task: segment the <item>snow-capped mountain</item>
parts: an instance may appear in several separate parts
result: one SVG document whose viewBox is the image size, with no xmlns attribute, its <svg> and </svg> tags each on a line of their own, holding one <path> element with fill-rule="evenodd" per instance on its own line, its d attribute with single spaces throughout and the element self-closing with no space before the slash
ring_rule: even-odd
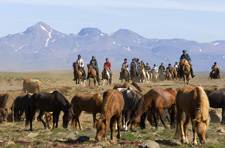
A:
<svg viewBox="0 0 225 148">
<path fill-rule="evenodd" d="M 77 55 L 81 54 L 86 64 L 90 61 L 92 55 L 96 56 L 101 69 L 106 57 L 110 59 L 113 69 L 120 69 L 122 63 L 124 58 L 127 58 L 130 62 L 132 58 L 137 57 L 145 62 L 149 62 L 151 67 L 154 63 L 158 65 L 163 61 L 166 65 L 171 62 L 173 65 L 176 60 L 178 62 L 183 49 L 187 50 L 192 59 L 192 63 L 195 71 L 209 71 L 214 61 L 217 61 L 218 65 L 225 67 L 225 41 L 222 40 L 218 41 L 213 41 L 209 43 L 199 43 L 194 41 L 190 41 L 182 39 L 148 39 L 138 34 L 126 29 L 122 29 L 110 34 L 103 33 L 97 28 L 84 28 L 77 34 L 65 34 L 55 30 L 43 22 L 40 22 L 28 28 L 24 32 L 6 36 L 0 38 L 0 71 L 29 71 L 52 70 L 61 70 L 72 69 L 72 63 L 77 59 Z"/>
</svg>

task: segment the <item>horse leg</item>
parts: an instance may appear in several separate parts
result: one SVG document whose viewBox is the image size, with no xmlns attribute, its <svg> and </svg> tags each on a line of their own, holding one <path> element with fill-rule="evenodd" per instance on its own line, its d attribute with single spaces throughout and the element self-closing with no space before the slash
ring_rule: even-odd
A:
<svg viewBox="0 0 225 148">
<path fill-rule="evenodd" d="M 103 81 L 103 85 L 104 87 L 105 80 L 104 78 Z"/>
<path fill-rule="evenodd" d="M 37 109 L 33 109 L 33 111 L 31 107 L 28 108 L 30 108 L 29 111 L 30 109 L 30 114 L 29 118 L 30 122 L 30 131 L 34 130 L 32 128 L 32 126 L 33 118 L 35 114 L 36 110 Z"/>
<path fill-rule="evenodd" d="M 120 115 L 117 119 L 118 128 L 118 132 L 117 139 L 120 139 L 121 135 L 120 131 L 121 127 L 122 114 L 120 114 Z"/>
<path fill-rule="evenodd" d="M 95 128 L 96 117 L 96 113 L 94 111 L 93 113 L 93 128 Z"/>
<path fill-rule="evenodd" d="M 129 130 L 128 129 L 128 122 L 130 121 L 131 111 L 128 111 L 127 114 L 127 121 L 125 123 L 125 131 Z"/>
<path fill-rule="evenodd" d="M 162 123 L 165 128 L 168 128 L 164 121 L 163 114 L 163 109 L 159 109 L 159 113 L 158 111 L 160 118 L 160 119 Z"/>
<path fill-rule="evenodd" d="M 225 122 L 225 105 L 222 109 L 222 119 L 221 124 L 223 124 L 224 126 Z"/>
<path fill-rule="evenodd" d="M 193 138 L 193 145 L 197 145 L 197 130 L 196 123 L 194 122 L 197 122 L 192 120 L 192 124 Z"/>
<path fill-rule="evenodd" d="M 176 114 L 176 106 L 174 105 L 173 104 L 171 108 L 170 119 L 170 126 L 171 130 L 173 128 L 175 128 L 175 122 L 174 122 Z"/>
<path fill-rule="evenodd" d="M 190 117 L 186 115 L 186 119 L 184 125 L 184 134 L 185 140 L 184 138 L 184 143 L 188 143 L 186 144 L 190 143 L 188 141 L 187 134 L 187 130 L 188 124 L 190 120 Z"/>
<path fill-rule="evenodd" d="M 79 129 L 82 130 L 82 128 L 80 124 L 79 118 L 81 114 L 82 111 L 79 111 L 76 117 L 77 123 L 78 121 Z"/>
<path fill-rule="evenodd" d="M 114 140 L 114 127 L 115 129 L 114 125 L 116 120 L 115 121 L 115 117 L 112 117 L 110 123 L 111 136 L 111 140 Z"/>
<path fill-rule="evenodd" d="M 155 128 L 158 129 L 158 123 L 157 119 L 155 115 L 155 113 L 152 113 L 155 123 Z"/>
<path fill-rule="evenodd" d="M 60 112 L 57 112 L 56 115 L 56 128 L 58 128 L 58 124 Z"/>
<path fill-rule="evenodd" d="M 40 111 L 39 116 L 38 114 L 38 119 L 42 122 L 46 130 L 46 124 L 42 118 L 42 117 L 44 113 L 44 111 Z"/>
</svg>

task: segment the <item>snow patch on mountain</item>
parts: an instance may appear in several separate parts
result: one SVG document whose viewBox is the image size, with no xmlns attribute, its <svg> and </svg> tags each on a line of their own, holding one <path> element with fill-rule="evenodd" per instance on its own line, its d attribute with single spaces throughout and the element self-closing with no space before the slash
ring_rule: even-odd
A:
<svg viewBox="0 0 225 148">
<path fill-rule="evenodd" d="M 215 46 L 221 44 L 217 42 L 217 43 L 212 44 L 215 45 Z"/>
<path fill-rule="evenodd" d="M 52 37 L 51 33 L 52 35 L 52 29 L 49 33 L 48 31 L 48 38 L 46 40 L 45 47 L 49 47 L 48 46 L 49 41 Z"/>
</svg>

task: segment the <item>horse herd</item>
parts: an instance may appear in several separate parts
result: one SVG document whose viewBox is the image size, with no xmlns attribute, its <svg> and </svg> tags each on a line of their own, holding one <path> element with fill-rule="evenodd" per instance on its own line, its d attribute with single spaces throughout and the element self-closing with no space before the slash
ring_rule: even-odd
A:
<svg viewBox="0 0 225 148">
<path fill-rule="evenodd" d="M 201 87 L 190 87 L 159 89 L 151 89 L 146 94 L 142 94 L 141 88 L 135 83 L 129 83 L 125 82 L 124 84 L 117 84 L 111 89 L 106 90 L 102 95 L 98 93 L 94 94 L 84 94 L 80 93 L 75 95 L 70 102 L 69 102 L 64 95 L 57 91 L 46 93 L 38 92 L 31 95 L 29 93 L 24 96 L 19 96 L 14 100 L 9 93 L 3 94 L 0 95 L 0 120 L 7 120 L 7 116 L 10 109 L 11 109 L 14 116 L 15 121 L 20 121 L 22 115 L 24 111 L 26 119 L 25 125 L 30 124 L 30 130 L 33 130 L 32 124 L 36 111 L 39 110 L 38 118 L 43 124 L 46 129 L 50 125 L 44 121 L 43 118 L 44 113 L 49 112 L 53 113 L 49 115 L 53 122 L 53 128 L 57 128 L 59 119 L 60 112 L 63 111 L 63 127 L 67 129 L 70 119 L 72 128 L 79 128 L 81 131 L 82 127 L 79 118 L 82 111 L 91 112 L 93 115 L 93 127 L 97 129 L 96 136 L 96 140 L 106 139 L 106 133 L 110 127 L 111 133 L 111 139 L 114 139 L 114 130 L 117 129 L 117 138 L 121 138 L 121 123 L 124 130 L 128 130 L 129 125 L 131 130 L 139 125 L 141 129 L 145 128 L 145 119 L 147 118 L 149 122 L 157 128 L 158 128 L 158 120 L 159 118 L 165 128 L 168 128 L 165 122 L 166 120 L 170 120 L 170 128 L 176 128 L 176 134 L 181 135 L 181 143 L 188 143 L 187 134 L 187 126 L 190 120 L 192 124 L 193 140 L 193 144 L 197 144 L 197 136 L 198 136 L 201 144 L 205 143 L 206 131 L 209 124 L 209 107 L 218 108 L 222 108 L 222 119 L 221 124 L 225 124 L 225 90 L 205 90 Z M 168 119 L 165 118 L 165 112 L 170 115 Z M 96 114 L 101 113 L 99 119 L 96 119 Z M 183 120 L 183 112 L 185 115 L 185 123 Z"/>
</svg>

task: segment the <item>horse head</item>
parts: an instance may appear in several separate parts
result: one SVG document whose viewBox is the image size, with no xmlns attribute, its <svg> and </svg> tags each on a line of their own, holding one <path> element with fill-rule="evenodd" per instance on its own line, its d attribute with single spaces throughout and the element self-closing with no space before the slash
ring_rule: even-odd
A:
<svg viewBox="0 0 225 148">
<path fill-rule="evenodd" d="M 67 128 L 70 120 L 71 120 L 74 114 L 72 105 L 70 103 L 67 107 L 67 109 L 64 114 L 63 117 L 63 128 Z"/>
<path fill-rule="evenodd" d="M 106 127 L 107 129 L 106 124 L 107 120 L 106 122 L 106 117 L 105 116 L 101 116 L 97 121 L 96 127 L 97 131 L 95 139 L 99 141 L 100 140 L 102 140 L 102 138 L 106 138 Z"/>
<path fill-rule="evenodd" d="M 90 70 L 93 69 L 92 65 L 91 64 L 87 64 L 88 72 L 92 71 Z"/>
<path fill-rule="evenodd" d="M 209 119 L 208 119 L 204 121 L 197 119 L 195 119 L 193 120 L 194 124 L 193 123 L 194 128 L 197 128 L 197 134 L 199 138 L 201 144 L 205 144 L 205 141 L 207 128 L 209 124 Z"/>
</svg>

